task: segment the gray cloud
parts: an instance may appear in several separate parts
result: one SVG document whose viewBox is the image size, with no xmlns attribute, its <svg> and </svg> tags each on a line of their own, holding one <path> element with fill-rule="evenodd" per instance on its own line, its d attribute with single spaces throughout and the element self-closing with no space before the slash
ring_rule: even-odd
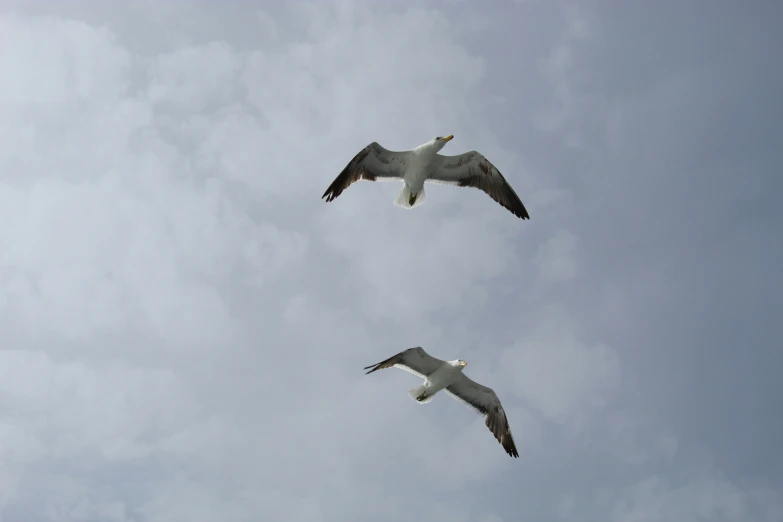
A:
<svg viewBox="0 0 783 522">
<path fill-rule="evenodd" d="M 0 328 L 0 520 L 120 521 L 444 519 L 489 522 L 520 520 L 778 520 L 783 514 L 780 399 L 780 296 L 779 188 L 780 74 L 768 67 L 779 41 L 772 13 L 722 5 L 683 15 L 677 4 L 615 8 L 586 4 L 434 2 L 424 7 L 362 3 L 235 4 L 138 2 L 128 6 L 85 1 L 62 3 L 5 3 L 0 13 L 0 172 Z M 521 223 L 480 192 L 433 186 L 421 208 L 406 213 L 392 204 L 397 187 L 359 182 L 328 206 L 318 196 L 355 152 L 372 140 L 403 150 L 444 132 L 457 136 L 443 153 L 479 149 L 503 171 L 530 210 L 532 221 Z M 522 458 L 508 460 L 478 417 L 457 402 L 443 399 L 419 408 L 404 393 L 413 381 L 399 371 L 364 376 L 360 368 L 416 344 L 441 357 L 466 358 L 470 376 L 495 388 L 505 405 Z"/>
</svg>

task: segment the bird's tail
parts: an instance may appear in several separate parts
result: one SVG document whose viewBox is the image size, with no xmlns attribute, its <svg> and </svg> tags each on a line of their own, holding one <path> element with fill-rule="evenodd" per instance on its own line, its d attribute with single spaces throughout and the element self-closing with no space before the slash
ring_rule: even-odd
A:
<svg viewBox="0 0 783 522">
<path fill-rule="evenodd" d="M 414 400 L 422 404 L 428 403 L 433 399 L 434 394 L 429 394 L 427 390 L 427 386 L 423 384 L 414 388 L 413 388 L 408 391 L 409 396 Z"/>
<path fill-rule="evenodd" d="M 425 196 L 425 192 L 423 187 L 418 193 L 413 194 L 410 189 L 407 183 L 404 184 L 395 201 L 395 204 L 401 207 L 410 209 L 420 205 L 424 202 Z"/>
</svg>

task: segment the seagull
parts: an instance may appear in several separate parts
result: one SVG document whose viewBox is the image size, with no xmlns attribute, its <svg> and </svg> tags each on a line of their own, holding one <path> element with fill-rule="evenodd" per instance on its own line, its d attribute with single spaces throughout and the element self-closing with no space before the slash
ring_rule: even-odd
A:
<svg viewBox="0 0 783 522">
<path fill-rule="evenodd" d="M 421 404 L 429 403 L 438 391 L 445 389 L 452 396 L 471 407 L 486 418 L 486 425 L 504 449 L 508 455 L 518 459 L 519 455 L 513 439 L 505 412 L 497 396 L 493 390 L 475 382 L 461 372 L 468 363 L 460 359 L 445 361 L 432 357 L 421 347 L 414 347 L 401 352 L 379 363 L 365 367 L 366 375 L 381 369 L 395 367 L 407 371 L 424 379 L 424 383 L 408 391 L 409 397 Z"/>
<path fill-rule="evenodd" d="M 390 151 L 374 141 L 359 152 L 335 179 L 322 196 L 328 202 L 334 200 L 349 186 L 358 180 L 379 181 L 403 181 L 403 186 L 394 203 L 404 208 L 413 208 L 423 203 L 425 198 L 424 185 L 425 181 L 462 187 L 472 187 L 480 189 L 501 205 L 521 219 L 529 219 L 529 214 L 518 196 L 496 167 L 479 152 L 473 151 L 454 156 L 445 156 L 437 154 L 454 136 L 450 135 L 445 137 L 438 137 L 409 151 Z"/>
</svg>

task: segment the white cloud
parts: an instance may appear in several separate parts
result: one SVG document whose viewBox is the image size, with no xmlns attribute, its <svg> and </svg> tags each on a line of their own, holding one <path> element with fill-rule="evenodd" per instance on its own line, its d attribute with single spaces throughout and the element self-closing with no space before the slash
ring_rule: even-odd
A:
<svg viewBox="0 0 783 522">
<path fill-rule="evenodd" d="M 559 230 L 543 243 L 539 248 L 534 258 L 534 262 L 538 269 L 538 277 L 541 282 L 546 283 L 565 281 L 575 278 L 577 271 L 577 265 L 575 257 L 577 242 L 576 237 L 571 233 L 565 230 Z"/>
<path fill-rule="evenodd" d="M 578 431 L 599 411 L 606 407 L 613 392 L 621 383 L 621 369 L 618 355 L 613 349 L 599 342 L 589 343 L 582 342 L 562 307 L 545 308 L 537 322 L 536 329 L 503 353 L 502 360 L 504 380 L 518 396 L 539 410 L 550 421 L 565 425 Z"/>
<path fill-rule="evenodd" d="M 153 104 L 165 104 L 167 109 L 187 111 L 189 115 L 197 114 L 212 107 L 213 109 L 230 103 L 236 94 L 237 85 L 235 78 L 243 64 L 242 57 L 225 42 L 212 42 L 206 45 L 183 48 L 157 57 L 151 67 L 149 85 L 147 89 L 147 97 Z"/>
<path fill-rule="evenodd" d="M 552 48 L 548 56 L 542 63 L 542 74 L 552 85 L 552 100 L 551 105 L 539 111 L 536 119 L 540 129 L 547 132 L 559 131 L 564 129 L 572 116 L 575 100 L 569 77 L 573 68 L 575 48 L 585 40 L 591 38 L 591 29 L 585 16 L 576 5 L 570 5 L 563 9 L 563 16 L 566 21 L 566 27 L 563 31 L 560 42 Z M 572 134 L 568 136 L 569 141 L 577 140 L 577 137 Z"/>
<path fill-rule="evenodd" d="M 314 521 L 366 512 L 337 502 L 339 490 L 363 488 L 377 500 L 389 478 L 366 479 L 368 471 L 356 455 L 377 460 L 377 446 L 418 442 L 422 426 L 400 424 L 417 413 L 405 401 L 395 421 L 370 380 L 357 381 L 344 356 L 365 364 L 384 352 L 367 349 L 373 336 L 355 315 L 362 302 L 375 322 L 388 322 L 381 310 L 390 298 L 401 317 L 431 311 L 466 294 L 452 278 L 479 272 L 477 281 L 501 275 L 514 256 L 503 248 L 502 233 L 485 236 L 481 252 L 464 243 L 464 234 L 483 235 L 479 222 L 435 221 L 441 234 L 423 250 L 424 272 L 404 281 L 430 299 L 411 308 L 374 268 L 358 276 L 378 289 L 354 287 L 355 297 L 340 294 L 339 278 L 348 279 L 365 259 L 382 261 L 409 230 L 368 251 L 363 229 L 347 230 L 348 243 L 318 222 L 337 224 L 358 202 L 348 197 L 327 207 L 317 198 L 352 150 L 380 129 L 377 139 L 406 146 L 403 135 L 420 141 L 463 124 L 450 107 L 466 107 L 468 92 L 481 75 L 480 61 L 449 38 L 449 22 L 435 12 L 413 9 L 386 19 L 366 10 L 312 5 L 307 42 L 280 41 L 275 47 L 240 51 L 227 42 L 194 43 L 150 57 L 134 56 L 109 29 L 49 18 L 3 16 L 3 38 L 34 42 L 34 46 L 9 46 L 2 72 L 19 80 L 0 91 L 3 116 L 0 167 L 10 175 L 0 182 L 0 238 L 0 308 L 15 328 L 14 344 L 2 351 L 2 439 L 8 464 L 2 474 L 5 510 L 41 519 L 64 517 L 75 520 L 191 520 L 279 518 Z M 423 478 L 437 484 L 444 463 L 454 470 L 442 487 L 461 488 L 467 476 L 489 476 L 505 458 L 478 419 L 444 448 L 416 445 L 420 459 L 433 459 Z M 421 509 L 454 518 L 456 506 L 429 504 L 419 485 L 410 481 L 397 492 L 414 492 L 416 500 L 398 513 Z M 480 435 L 484 444 L 471 461 L 451 462 L 459 443 Z M 356 412 L 335 403 L 335 393 L 370 416 L 364 428 L 355 425 Z M 448 433 L 432 416 L 423 428 L 432 443 Z M 386 458 L 387 476 L 403 482 L 413 471 L 412 462 L 395 470 Z M 400 63 L 389 69 L 374 59 L 378 55 L 399 56 Z M 121 477 L 140 473 L 143 481 L 131 490 Z M 432 222 L 415 232 L 423 244 L 434 231 Z M 102 487 L 100 475 L 117 474 L 118 482 Z M 397 250 L 391 262 L 406 262 L 410 252 Z M 398 218 L 403 214 L 388 201 L 385 214 Z M 338 353 L 338 359 L 316 367 L 326 353 Z M 442 272 L 439 251 L 454 259 Z M 330 475 L 334 479 L 324 490 L 311 489 Z M 467 65 L 471 74 L 464 77 L 455 64 Z M 35 502 L 40 495 L 52 499 L 46 507 Z M 311 198 L 305 208 L 293 196 Z M 394 227 L 389 216 L 380 231 Z M 310 286 L 311 273 L 323 286 Z M 393 126 L 376 125 L 390 116 Z M 402 29 L 412 40 L 396 39 Z"/>
<path fill-rule="evenodd" d="M 776 520 L 783 514 L 783 499 L 777 494 L 755 488 L 745 488 L 723 478 L 705 476 L 690 477 L 678 485 L 658 476 L 651 476 L 629 487 L 625 499 L 616 505 L 612 520 L 619 522 L 661 522 L 671 520 L 694 522 L 705 520 L 713 520 L 765 522 Z"/>
<path fill-rule="evenodd" d="M 0 45 L 11 52 L 4 52 L 3 65 L 3 75 L 6 79 L 0 87 L 0 103 L 42 109 L 46 106 L 81 100 L 96 104 L 114 101 L 123 94 L 127 85 L 129 67 L 131 59 L 130 54 L 117 44 L 110 32 L 104 28 L 94 28 L 80 21 L 62 20 L 51 18 L 22 18 L 4 13 L 0 21 Z"/>
</svg>

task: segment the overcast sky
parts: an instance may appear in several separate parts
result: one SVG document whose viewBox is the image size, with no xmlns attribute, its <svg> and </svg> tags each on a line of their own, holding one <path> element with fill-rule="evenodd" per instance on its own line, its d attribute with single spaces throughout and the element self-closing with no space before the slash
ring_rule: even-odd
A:
<svg viewBox="0 0 783 522">
<path fill-rule="evenodd" d="M 0 520 L 12 522 L 403 521 L 777 522 L 783 519 L 783 319 L 783 209 L 783 130 L 780 5 L 772 2 L 471 2 L 152 2 L 0 0 Z M 519 220 L 479 191 L 428 185 L 426 204 L 408 212 L 393 205 L 398 184 L 357 183 L 328 205 L 319 196 L 355 153 L 373 140 L 391 149 L 408 149 L 446 133 L 455 135 L 443 154 L 480 150 L 503 172 L 530 211 L 531 221 Z M 420 381 L 394 370 L 364 376 L 363 368 L 414 345 L 437 357 L 467 359 L 466 375 L 495 389 L 506 409 L 521 457 L 509 459 L 475 413 L 445 395 L 419 407 L 405 393 Z"/>
</svg>

